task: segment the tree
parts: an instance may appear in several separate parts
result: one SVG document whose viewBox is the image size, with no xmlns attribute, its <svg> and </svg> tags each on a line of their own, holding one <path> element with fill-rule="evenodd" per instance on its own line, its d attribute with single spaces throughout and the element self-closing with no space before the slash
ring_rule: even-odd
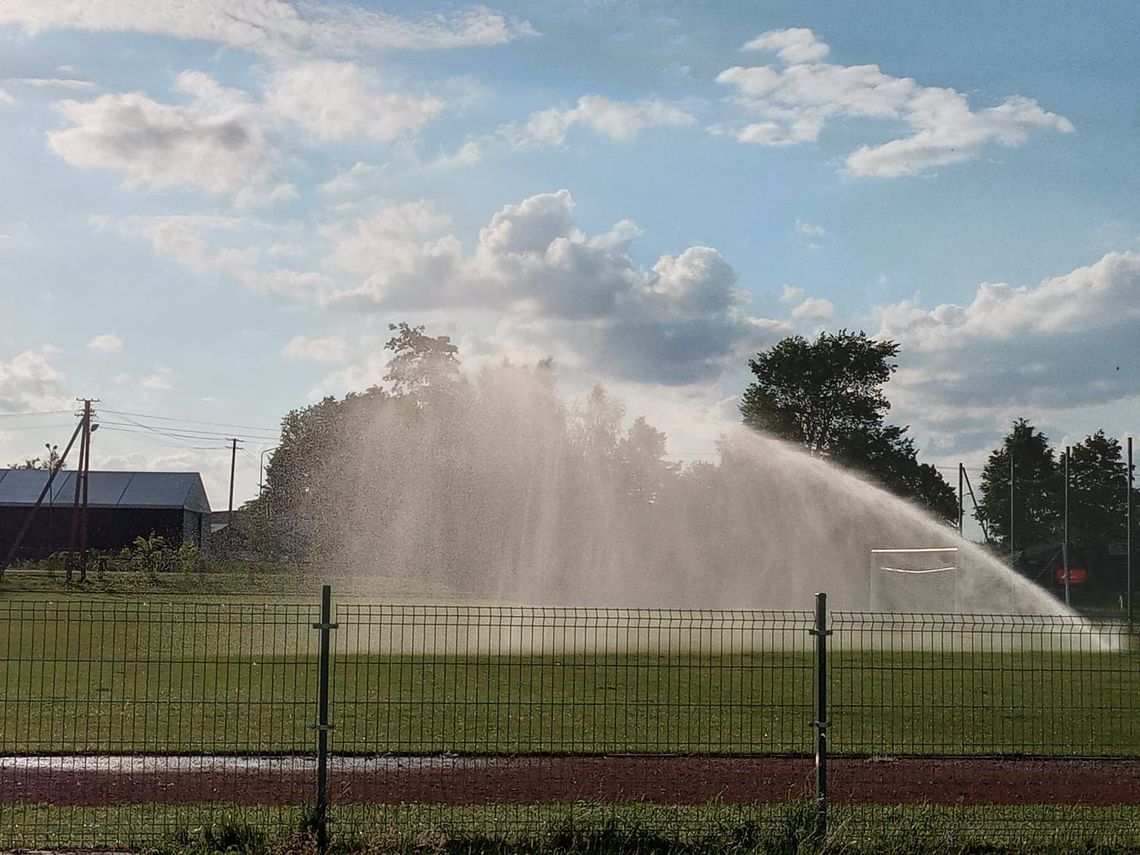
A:
<svg viewBox="0 0 1140 855">
<path fill-rule="evenodd" d="M 387 372 L 383 379 L 391 384 L 392 395 L 417 397 L 429 390 L 445 389 L 458 383 L 459 378 L 458 347 L 451 342 L 449 336 L 427 336 L 423 325 L 412 327 L 406 323 L 390 324 L 388 329 L 399 332 L 386 343 L 385 348 L 394 354 L 387 364 Z"/>
<path fill-rule="evenodd" d="M 855 334 L 842 329 L 838 334 L 822 333 L 814 343 L 799 336 L 785 338 L 768 351 L 749 361 L 750 368 L 756 379 L 745 391 L 740 408 L 745 424 L 801 443 L 813 454 L 824 456 L 842 455 L 846 442 L 879 428 L 889 404 L 881 389 L 896 368 L 890 361 L 897 355 L 898 345 L 892 341 L 879 342 L 868 338 L 864 332 Z"/>
<path fill-rule="evenodd" d="M 47 459 L 38 456 L 30 458 L 25 458 L 23 461 L 11 464 L 8 468 L 12 469 L 35 470 L 49 470 L 55 467 L 62 468 L 66 468 L 66 463 L 61 463 L 59 453 L 55 448 L 51 448 Z"/>
<path fill-rule="evenodd" d="M 896 342 L 871 340 L 863 331 L 857 334 L 842 330 L 835 334 L 823 333 L 812 343 L 798 335 L 784 339 L 749 362 L 756 379 L 744 392 L 740 409 L 746 425 L 804 445 L 810 453 L 860 471 L 893 492 L 909 498 L 947 520 L 957 518 L 957 499 L 953 489 L 933 466 L 919 462 L 913 439 L 906 435 L 907 428 L 884 424 L 884 414 L 891 408 L 882 388 L 896 368 L 893 360 L 899 351 Z"/>
<path fill-rule="evenodd" d="M 1060 531 L 1063 481 L 1054 453 L 1045 436 L 1025 419 L 1017 419 L 1000 447 L 991 452 L 982 473 L 981 488 L 983 496 L 975 516 L 987 525 L 991 534 L 1002 547 L 1015 552 L 1036 544 L 1061 541 Z M 1011 456 L 1013 469 L 1013 487 L 1011 491 Z"/>
<path fill-rule="evenodd" d="M 1110 542 L 1123 542 L 1125 533 L 1126 469 L 1119 441 L 1100 430 L 1070 449 L 1069 523 L 1070 542 L 1079 547 L 1104 548 Z"/>
</svg>

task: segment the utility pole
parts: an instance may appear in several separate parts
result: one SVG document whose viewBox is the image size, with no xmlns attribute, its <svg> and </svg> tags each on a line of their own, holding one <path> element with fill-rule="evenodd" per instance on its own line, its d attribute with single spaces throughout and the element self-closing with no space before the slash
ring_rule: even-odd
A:
<svg viewBox="0 0 1140 855">
<path fill-rule="evenodd" d="M 84 552 L 81 562 L 81 580 L 86 577 L 87 510 L 88 492 L 87 485 L 89 466 L 91 423 L 93 399 L 77 399 L 82 401 L 84 406 L 81 414 L 80 433 L 80 455 L 75 477 L 75 486 L 73 500 L 68 555 L 66 565 L 66 584 L 72 583 L 76 548 L 81 546 Z"/>
<path fill-rule="evenodd" d="M 1069 473 L 1070 447 L 1066 446 L 1064 454 L 1064 512 L 1063 535 L 1064 539 L 1062 552 L 1063 560 L 1065 602 L 1067 608 L 1071 605 L 1070 588 L 1069 534 Z"/>
<path fill-rule="evenodd" d="M 227 525 L 232 528 L 234 508 L 233 507 L 234 485 L 236 465 L 236 456 L 238 443 L 242 440 L 235 438 L 231 438 L 232 447 L 231 460 L 231 467 L 229 491 L 229 499 L 227 521 Z"/>
</svg>

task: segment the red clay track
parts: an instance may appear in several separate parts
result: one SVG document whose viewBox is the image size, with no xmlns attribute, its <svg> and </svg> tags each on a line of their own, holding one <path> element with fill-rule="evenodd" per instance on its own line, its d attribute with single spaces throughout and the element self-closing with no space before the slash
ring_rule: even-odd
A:
<svg viewBox="0 0 1140 855">
<path fill-rule="evenodd" d="M 543 804 L 575 801 L 692 804 L 718 800 L 725 803 L 777 803 L 810 795 L 813 771 L 810 758 L 642 756 L 599 757 L 415 757 L 337 758 L 330 764 L 330 801 L 339 804 Z M 302 758 L 97 757 L 93 758 L 0 758 L 0 804 L 39 803 L 63 805 L 170 804 L 301 804 L 312 800 L 314 781 L 313 760 Z M 874 760 L 831 758 L 828 766 L 830 794 L 834 803 L 1015 805 L 1022 804 L 1140 805 L 1140 760 L 994 759 L 967 758 Z"/>
</svg>

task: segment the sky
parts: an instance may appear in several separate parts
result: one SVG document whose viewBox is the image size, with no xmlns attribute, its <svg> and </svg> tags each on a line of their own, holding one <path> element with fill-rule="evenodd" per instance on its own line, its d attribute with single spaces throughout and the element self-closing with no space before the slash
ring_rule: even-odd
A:
<svg viewBox="0 0 1140 855">
<path fill-rule="evenodd" d="M 255 496 L 261 463 L 287 410 L 382 382 L 390 324 L 405 321 L 454 338 L 466 368 L 553 356 L 568 397 L 601 383 L 668 435 L 673 458 L 709 458 L 749 379 L 748 359 L 785 336 L 848 328 L 897 341 L 899 370 L 886 388 L 893 422 L 909 425 L 924 461 L 978 470 L 1017 417 L 1027 417 L 1058 445 L 1101 429 L 1118 438 L 1136 432 L 1140 411 L 1140 68 L 1133 43 L 1140 17 L 1136 3 L 762 2 L 512 2 L 487 5 L 309 0 L 0 0 L 0 464 L 67 444 L 78 397 L 98 398 L 92 465 L 104 469 L 201 470 L 214 508 L 226 507 L 232 436 L 243 439 L 236 467 L 236 500 Z"/>
</svg>

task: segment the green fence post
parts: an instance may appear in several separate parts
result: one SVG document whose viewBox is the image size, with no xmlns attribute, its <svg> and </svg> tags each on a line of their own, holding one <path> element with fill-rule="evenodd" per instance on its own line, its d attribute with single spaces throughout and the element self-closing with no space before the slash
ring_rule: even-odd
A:
<svg viewBox="0 0 1140 855">
<path fill-rule="evenodd" d="M 328 735 L 333 726 L 329 722 L 330 645 L 331 631 L 339 626 L 331 620 L 331 585 L 322 585 L 320 621 L 311 626 L 320 631 L 318 686 L 318 720 L 315 726 L 317 733 L 317 763 L 316 800 L 314 821 L 317 838 L 317 851 L 323 855 L 328 849 L 327 811 Z"/>
</svg>

